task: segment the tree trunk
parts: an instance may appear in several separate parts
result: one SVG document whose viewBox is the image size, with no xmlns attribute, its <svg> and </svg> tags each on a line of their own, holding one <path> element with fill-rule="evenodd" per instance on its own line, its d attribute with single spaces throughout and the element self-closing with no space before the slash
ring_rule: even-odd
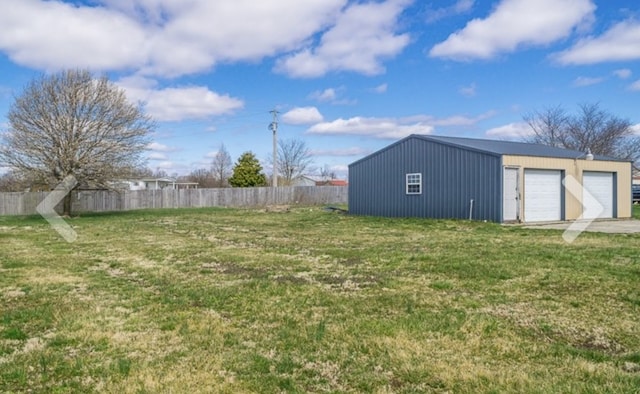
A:
<svg viewBox="0 0 640 394">
<path fill-rule="evenodd" d="M 68 217 L 72 216 L 71 215 L 72 195 L 72 191 L 69 191 L 65 196 L 63 202 L 63 216 Z"/>
</svg>

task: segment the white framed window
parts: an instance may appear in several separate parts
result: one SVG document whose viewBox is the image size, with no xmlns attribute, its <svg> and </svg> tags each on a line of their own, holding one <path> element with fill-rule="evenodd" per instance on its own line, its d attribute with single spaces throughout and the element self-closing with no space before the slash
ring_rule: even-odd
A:
<svg viewBox="0 0 640 394">
<path fill-rule="evenodd" d="M 410 195 L 417 194 L 422 194 L 422 173 L 410 173 L 406 175 L 406 194 Z"/>
</svg>

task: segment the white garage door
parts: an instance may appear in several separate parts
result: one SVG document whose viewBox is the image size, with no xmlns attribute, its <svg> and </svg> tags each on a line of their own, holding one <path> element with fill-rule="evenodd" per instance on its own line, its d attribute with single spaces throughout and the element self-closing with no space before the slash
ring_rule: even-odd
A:
<svg viewBox="0 0 640 394">
<path fill-rule="evenodd" d="M 583 219 L 606 218 L 613 218 L 613 192 L 614 188 L 613 173 L 601 172 L 585 172 L 583 174 L 583 187 L 585 191 L 583 194 Z"/>
<path fill-rule="evenodd" d="M 524 181 L 525 185 L 524 198 L 524 219 L 526 222 L 547 221 L 557 221 L 562 219 L 561 193 L 562 189 L 561 184 L 561 171 L 555 170 L 542 170 L 526 169 L 524 173 Z"/>
</svg>

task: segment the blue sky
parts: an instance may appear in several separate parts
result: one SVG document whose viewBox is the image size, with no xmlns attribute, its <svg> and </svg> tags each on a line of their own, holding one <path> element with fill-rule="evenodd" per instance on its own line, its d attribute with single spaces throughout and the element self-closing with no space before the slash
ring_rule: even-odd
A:
<svg viewBox="0 0 640 394">
<path fill-rule="evenodd" d="M 301 138 L 312 152 L 316 169 L 325 166 L 345 178 L 348 164 L 411 133 L 499 139 L 521 139 L 529 132 L 521 117 L 526 113 L 560 105 L 573 112 L 580 103 L 600 103 L 601 107 L 630 121 L 640 135 L 640 5 L 637 0 L 446 0 L 436 1 L 404 0 L 353 1 L 347 0 L 66 0 L 0 0 L 0 132 L 7 129 L 6 113 L 14 98 L 33 77 L 67 68 L 87 68 L 97 73 L 105 73 L 158 121 L 158 127 L 147 153 L 149 168 L 180 174 L 209 166 L 216 151 L 223 142 L 235 162 L 243 151 L 253 151 L 269 171 L 267 162 L 271 154 L 270 109 L 279 110 L 279 139 Z"/>
</svg>

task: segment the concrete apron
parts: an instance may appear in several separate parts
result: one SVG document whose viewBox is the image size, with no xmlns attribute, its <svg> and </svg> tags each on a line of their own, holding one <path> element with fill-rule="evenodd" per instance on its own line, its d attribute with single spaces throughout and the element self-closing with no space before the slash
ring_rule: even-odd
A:
<svg viewBox="0 0 640 394">
<path fill-rule="evenodd" d="M 628 219 L 622 219 L 618 220 L 595 220 L 584 230 L 590 232 L 613 233 L 622 234 L 640 233 L 640 220 Z M 524 228 L 537 229 L 546 229 L 565 230 L 570 226 L 572 222 L 554 222 L 552 223 L 530 223 L 522 225 Z"/>
</svg>

